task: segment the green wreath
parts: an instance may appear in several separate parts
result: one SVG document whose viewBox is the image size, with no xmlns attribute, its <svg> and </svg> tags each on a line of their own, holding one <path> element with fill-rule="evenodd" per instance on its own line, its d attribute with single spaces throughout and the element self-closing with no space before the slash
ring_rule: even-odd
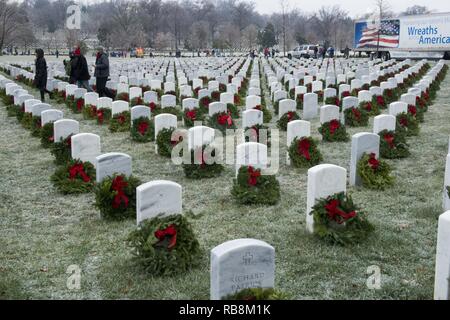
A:
<svg viewBox="0 0 450 320">
<path fill-rule="evenodd" d="M 222 300 L 248 301 L 260 301 L 287 300 L 289 299 L 288 295 L 280 291 L 278 291 L 272 288 L 248 288 L 227 296 L 223 297 Z"/>
<path fill-rule="evenodd" d="M 341 104 L 341 102 L 337 96 L 331 96 L 333 97 L 329 97 L 325 99 L 325 105 L 331 105 L 340 106 Z"/>
<path fill-rule="evenodd" d="M 41 129 L 40 134 L 41 142 L 41 146 L 44 148 L 51 148 L 54 143 L 54 129 L 53 122 L 48 122 L 50 123 L 46 123 Z"/>
<path fill-rule="evenodd" d="M 265 144 L 270 147 L 270 139 L 271 137 L 269 129 L 266 125 L 257 124 L 251 127 L 246 127 L 244 130 L 245 142 L 255 142 Z M 267 138 L 266 136 L 267 141 L 262 141 L 262 139 L 260 139 L 260 130 L 266 130 L 267 134 Z"/>
<path fill-rule="evenodd" d="M 96 200 L 95 205 L 100 211 L 101 216 L 106 219 L 115 219 L 119 220 L 128 218 L 132 218 L 136 216 L 136 188 L 142 183 L 139 179 L 133 176 L 115 175 L 114 176 L 103 179 L 102 182 L 96 185 L 94 191 Z"/>
<path fill-rule="evenodd" d="M 197 266 L 201 258 L 201 252 L 199 243 L 193 231 L 191 224 L 184 216 L 179 214 L 166 217 L 158 217 L 142 221 L 137 230 L 133 231 L 128 238 L 128 243 L 131 248 L 136 261 L 142 265 L 146 271 L 153 275 L 164 276 L 182 275 L 192 268 Z"/>
<path fill-rule="evenodd" d="M 97 123 L 98 125 L 109 124 L 110 121 L 112 116 L 112 110 L 108 108 L 99 108 L 98 110 L 97 108 L 96 115 Z"/>
<path fill-rule="evenodd" d="M 296 98 L 297 108 L 299 110 L 303 110 L 304 100 L 304 94 L 298 94 Z M 295 96 L 295 93 L 294 94 Z"/>
<path fill-rule="evenodd" d="M 344 113 L 345 120 L 345 124 L 350 127 L 364 127 L 368 126 L 369 122 L 369 114 L 364 110 L 360 108 L 356 108 L 352 107 L 345 110 Z"/>
<path fill-rule="evenodd" d="M 70 107 L 73 112 L 77 114 L 82 113 L 84 106 L 84 99 L 82 98 L 77 98 L 79 99 L 74 99 L 70 101 Z"/>
<path fill-rule="evenodd" d="M 143 105 L 143 101 L 142 97 L 136 97 L 132 99 L 130 103 L 131 107 L 137 106 L 139 105 Z"/>
<path fill-rule="evenodd" d="M 356 207 L 351 196 L 341 192 L 333 195 L 325 199 L 320 199 L 312 209 L 310 213 L 313 217 L 314 221 L 314 234 L 321 239 L 331 244 L 344 245 L 342 246 L 357 244 L 367 238 L 374 228 L 367 219 L 365 212 Z"/>
<path fill-rule="evenodd" d="M 167 107 L 163 108 L 155 108 L 152 113 L 153 117 L 154 116 L 161 114 L 171 114 L 176 116 L 177 117 L 177 121 L 181 121 L 183 117 L 183 113 L 176 107 Z"/>
<path fill-rule="evenodd" d="M 56 172 L 52 175 L 51 180 L 58 191 L 64 194 L 73 194 L 86 193 L 90 192 L 93 188 L 95 183 L 95 178 L 96 172 L 95 168 L 91 163 L 87 162 L 82 162 L 79 160 L 70 160 L 67 164 L 62 166 L 56 170 Z"/>
<path fill-rule="evenodd" d="M 377 105 L 377 106 L 379 110 L 386 109 L 388 107 L 383 96 L 381 95 L 379 96 L 374 96 L 372 99 L 372 105 Z"/>
<path fill-rule="evenodd" d="M 339 121 L 337 120 L 332 120 L 332 121 L 322 124 L 322 125 L 318 130 L 321 135 L 322 135 L 323 141 L 330 142 L 345 142 L 349 141 L 349 135 L 347 134 L 345 126 Z"/>
<path fill-rule="evenodd" d="M 409 113 L 404 112 L 397 115 L 397 118 L 396 131 L 408 137 L 414 136 L 418 136 L 420 132 L 419 122 Z"/>
<path fill-rule="evenodd" d="M 239 169 L 237 179 L 234 179 L 234 181 L 231 193 L 238 203 L 245 205 L 274 205 L 278 203 L 280 199 L 280 186 L 278 181 L 274 175 L 261 175 L 261 171 L 249 166 L 244 166 Z"/>
<path fill-rule="evenodd" d="M 273 106 L 275 115 L 278 115 L 279 113 L 279 104 L 280 100 L 279 100 L 275 102 L 274 102 Z"/>
<path fill-rule="evenodd" d="M 239 111 L 236 105 L 234 104 L 227 104 L 227 112 L 230 114 L 233 119 L 236 119 L 240 117 Z"/>
<path fill-rule="evenodd" d="M 121 92 L 123 93 L 116 94 L 116 98 L 115 99 L 116 101 L 119 100 L 128 102 L 129 100 L 129 94 L 125 92 Z"/>
<path fill-rule="evenodd" d="M 71 135 L 66 138 L 62 139 L 58 142 L 53 143 L 53 145 L 51 148 L 51 152 L 55 157 L 55 164 L 59 165 L 63 165 L 70 161 L 72 159 L 71 154 L 71 139 L 72 135 Z"/>
<path fill-rule="evenodd" d="M 130 125 L 131 119 L 130 112 L 128 111 L 124 111 L 122 112 L 114 115 L 110 121 L 109 124 L 109 130 L 114 133 L 115 132 L 126 132 L 130 130 L 131 124 Z"/>
<path fill-rule="evenodd" d="M 417 122 L 422 123 L 425 121 L 424 116 L 424 111 L 423 111 L 419 108 L 413 105 L 408 105 L 408 114 L 412 115 L 417 121 Z"/>
<path fill-rule="evenodd" d="M 363 110 L 367 113 L 369 117 L 376 116 L 377 116 L 381 113 L 377 103 L 374 104 L 371 100 L 371 102 L 364 102 L 360 103 L 359 108 L 359 110 Z"/>
<path fill-rule="evenodd" d="M 288 150 L 290 159 L 293 166 L 297 168 L 310 168 L 319 164 L 323 161 L 322 155 L 318 148 L 318 143 L 314 139 L 310 137 L 306 137 L 300 138 L 296 137 L 292 142 Z"/>
<path fill-rule="evenodd" d="M 300 116 L 295 112 L 286 112 L 277 122 L 277 126 L 280 130 L 285 131 L 287 131 L 287 127 L 289 122 L 297 120 L 300 120 Z"/>
<path fill-rule="evenodd" d="M 236 126 L 231 116 L 231 115 L 226 112 L 218 112 L 220 113 L 216 113 L 208 118 L 208 124 L 210 128 L 216 129 L 220 131 L 224 134 L 226 134 L 226 130 L 229 129 L 236 129 Z"/>
<path fill-rule="evenodd" d="M 150 118 L 145 117 L 141 117 L 133 120 L 133 123 L 131 127 L 131 136 L 133 141 L 145 143 L 154 140 L 154 122 L 149 119 Z"/>
<path fill-rule="evenodd" d="M 392 186 L 395 182 L 395 178 L 391 176 L 391 168 L 387 162 L 376 159 L 375 154 L 363 154 L 363 155 L 357 164 L 357 172 L 361 179 L 363 186 L 370 189 L 377 190 L 384 190 L 388 187 Z"/>
<path fill-rule="evenodd" d="M 31 133 L 32 136 L 34 137 L 38 137 L 40 136 L 41 128 L 42 128 L 41 123 L 41 117 L 39 116 L 32 116 Z"/>
<path fill-rule="evenodd" d="M 224 169 L 223 165 L 218 163 L 208 164 L 208 159 L 205 159 L 204 154 L 205 150 L 209 146 L 205 145 L 201 148 L 198 148 L 194 150 L 191 150 L 191 160 L 190 164 L 183 164 L 183 169 L 186 177 L 190 179 L 195 179 L 214 178 L 220 176 Z M 212 157 L 215 157 L 216 153 L 215 149 L 210 152 Z"/>
<path fill-rule="evenodd" d="M 33 122 L 33 118 L 32 113 L 29 113 L 27 112 L 23 114 L 22 118 L 20 124 L 21 122 L 22 127 L 26 129 L 31 130 Z"/>
<path fill-rule="evenodd" d="M 158 154 L 161 156 L 169 158 L 171 157 L 173 148 L 179 143 L 183 141 L 183 137 L 179 136 L 177 141 L 172 141 L 172 136 L 176 129 L 174 128 L 165 128 L 158 132 L 156 139 Z"/>
<path fill-rule="evenodd" d="M 24 108 L 24 104 L 23 106 L 19 108 L 20 107 L 16 106 L 17 110 L 16 108 L 16 113 L 15 115 L 19 123 L 21 122 L 23 117 L 25 113 Z"/>
<path fill-rule="evenodd" d="M 189 110 L 185 110 L 184 114 L 183 112 L 184 125 L 188 128 L 194 127 L 196 121 L 197 122 L 203 122 L 205 119 L 205 115 L 202 109 L 200 108 L 194 108 L 196 109 Z"/>
<path fill-rule="evenodd" d="M 400 159 L 409 157 L 410 155 L 409 147 L 406 141 L 405 136 L 397 132 L 393 131 L 384 130 L 379 133 L 380 139 L 380 157 L 387 159 Z"/>
<path fill-rule="evenodd" d="M 92 120 L 97 118 L 97 107 L 89 104 L 85 106 L 84 107 L 82 110 L 83 118 L 86 120 Z"/>
</svg>

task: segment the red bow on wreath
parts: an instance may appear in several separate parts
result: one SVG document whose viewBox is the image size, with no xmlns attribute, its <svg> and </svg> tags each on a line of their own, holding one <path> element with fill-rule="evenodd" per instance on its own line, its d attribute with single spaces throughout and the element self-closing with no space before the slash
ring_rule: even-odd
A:
<svg viewBox="0 0 450 320">
<path fill-rule="evenodd" d="M 208 108 L 210 103 L 210 101 L 209 97 L 204 97 L 202 100 L 202 106 L 206 108 Z"/>
<path fill-rule="evenodd" d="M 298 152 L 301 156 L 302 155 L 309 161 L 311 158 L 309 150 L 311 145 L 310 141 L 307 139 L 303 139 L 299 141 L 298 146 Z"/>
<path fill-rule="evenodd" d="M 126 120 L 126 119 L 124 115 L 120 115 L 117 117 L 117 121 L 120 123 L 118 124 L 124 124 Z"/>
<path fill-rule="evenodd" d="M 159 241 L 158 245 L 159 244 L 160 244 L 167 239 L 169 242 L 167 248 L 169 251 L 173 249 L 175 247 L 177 239 L 177 233 L 176 226 L 172 224 L 173 225 L 169 225 L 166 229 L 156 231 L 154 235 Z"/>
<path fill-rule="evenodd" d="M 291 122 L 293 120 L 295 113 L 293 112 L 288 112 L 287 114 L 288 122 Z"/>
<path fill-rule="evenodd" d="M 338 223 L 338 224 L 342 224 L 350 219 L 355 217 L 356 216 L 356 212 L 354 211 L 347 213 L 339 209 L 340 202 L 337 200 L 332 200 L 324 207 L 327 211 L 329 219 Z"/>
<path fill-rule="evenodd" d="M 334 119 L 334 120 L 331 121 L 329 125 L 330 134 L 333 135 L 340 127 L 340 123 L 339 121 Z"/>
<path fill-rule="evenodd" d="M 129 201 L 129 200 L 125 193 L 123 189 L 127 187 L 128 183 L 124 180 L 123 176 L 118 176 L 116 177 L 115 177 L 112 183 L 112 190 L 116 192 L 116 195 L 114 196 L 113 203 L 112 205 L 114 209 L 118 209 L 122 203 L 124 204 L 125 208 L 128 207 Z"/>
<path fill-rule="evenodd" d="M 340 106 L 341 102 L 340 102 L 339 98 L 335 97 L 335 104 L 336 106 Z"/>
<path fill-rule="evenodd" d="M 385 102 L 383 96 L 377 96 L 377 104 L 381 106 L 385 106 Z"/>
<path fill-rule="evenodd" d="M 102 110 L 98 110 L 97 113 L 98 122 L 101 124 L 102 122 L 103 124 L 104 118 L 104 114 Z"/>
<path fill-rule="evenodd" d="M 248 184 L 251 186 L 256 186 L 258 181 L 257 181 L 261 174 L 260 170 L 257 170 L 251 166 L 249 166 L 248 169 L 249 178 L 248 179 Z"/>
<path fill-rule="evenodd" d="M 151 102 L 150 101 L 149 106 L 152 112 L 155 110 L 156 106 L 157 105 L 153 102 Z"/>
<path fill-rule="evenodd" d="M 76 105 L 77 110 L 80 111 L 82 110 L 84 104 L 84 100 L 82 99 L 78 99 Z"/>
<path fill-rule="evenodd" d="M 344 91 L 342 94 L 343 99 L 344 97 L 348 97 L 352 94 L 348 91 Z"/>
<path fill-rule="evenodd" d="M 69 176 L 70 180 L 73 180 L 77 178 L 78 175 L 85 183 L 87 183 L 91 181 L 91 179 L 86 173 L 84 170 L 83 164 L 76 164 L 69 168 Z"/>
<path fill-rule="evenodd" d="M 383 136 L 385 137 L 383 137 L 387 144 L 388 144 L 389 148 L 393 149 L 395 147 L 394 142 L 394 138 L 395 138 L 393 134 L 389 133 L 388 133 Z"/>
<path fill-rule="evenodd" d="M 187 118 L 192 120 L 192 121 L 196 120 L 196 113 L 195 109 L 191 110 L 190 110 L 186 112 L 186 116 Z"/>
<path fill-rule="evenodd" d="M 48 139 L 49 142 L 54 142 L 54 136 L 50 136 Z"/>
<path fill-rule="evenodd" d="M 415 106 L 411 105 L 408 106 L 408 111 L 412 116 L 416 116 L 417 112 L 417 108 Z"/>
<path fill-rule="evenodd" d="M 361 116 L 361 112 L 357 109 L 356 108 L 352 108 L 352 113 L 358 122 L 359 121 L 360 121 Z"/>
<path fill-rule="evenodd" d="M 220 125 L 225 125 L 227 124 L 229 128 L 230 127 L 232 126 L 232 119 L 230 115 L 228 114 L 224 114 L 219 116 L 218 116 L 217 120 Z"/>
<path fill-rule="evenodd" d="M 148 129 L 149 125 L 147 122 L 143 121 L 138 124 L 138 128 L 137 128 L 139 133 L 143 136 L 145 135 Z"/>
<path fill-rule="evenodd" d="M 370 167 L 374 170 L 377 170 L 378 168 L 380 163 L 379 162 L 376 158 L 376 157 L 375 153 L 371 153 L 369 157 L 368 163 Z"/>
<path fill-rule="evenodd" d="M 261 105 L 258 105 L 253 108 L 256 110 L 257 110 L 261 111 L 262 107 Z"/>
<path fill-rule="evenodd" d="M 373 111 L 372 110 L 372 104 L 369 102 L 367 102 L 365 106 L 365 109 L 369 112 Z"/>
<path fill-rule="evenodd" d="M 405 117 L 401 117 L 399 121 L 400 125 L 403 127 L 408 127 L 408 119 Z"/>
</svg>

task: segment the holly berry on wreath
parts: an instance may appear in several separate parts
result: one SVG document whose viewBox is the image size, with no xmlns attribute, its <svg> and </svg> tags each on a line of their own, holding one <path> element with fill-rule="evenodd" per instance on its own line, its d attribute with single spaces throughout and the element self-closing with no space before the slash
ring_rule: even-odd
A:
<svg viewBox="0 0 450 320">
<path fill-rule="evenodd" d="M 131 128 L 131 134 L 132 140 L 139 142 L 145 143 L 151 141 L 153 141 L 154 137 L 154 123 L 147 117 L 139 117 L 141 118 L 134 119 Z"/>
<path fill-rule="evenodd" d="M 391 167 L 384 161 L 378 160 L 375 153 L 369 154 L 364 154 L 358 162 L 357 165 L 357 172 L 361 179 L 363 186 L 370 189 L 377 190 L 384 190 L 388 187 L 392 186 L 395 182 L 395 178 L 391 176 Z"/>
<path fill-rule="evenodd" d="M 98 108 L 96 112 L 97 124 L 102 125 L 109 122 L 111 120 L 112 110 L 108 108 Z"/>
<path fill-rule="evenodd" d="M 234 122 L 229 112 L 220 112 L 215 114 L 209 118 L 209 126 L 215 129 L 219 129 L 222 133 L 226 133 L 227 128 L 228 129 L 235 129 L 236 127 Z"/>
<path fill-rule="evenodd" d="M 291 163 L 294 167 L 301 168 L 310 168 L 319 164 L 323 159 L 322 155 L 318 148 L 318 144 L 313 138 L 309 137 L 303 137 L 301 138 L 295 138 L 291 144 L 288 151 Z"/>
<path fill-rule="evenodd" d="M 246 205 L 254 204 L 267 205 L 274 205 L 280 201 L 280 188 L 279 183 L 275 176 L 271 175 L 262 175 L 260 169 L 257 169 L 251 166 L 244 166 L 239 169 L 237 178 L 235 179 L 231 193 L 238 203 Z"/>
<path fill-rule="evenodd" d="M 95 205 L 100 211 L 101 217 L 109 219 L 122 219 L 135 217 L 136 213 L 136 189 L 141 183 L 141 181 L 133 176 L 119 175 L 115 175 L 112 177 L 108 177 L 102 180 L 103 181 L 95 186 L 95 196 L 96 200 Z"/>
<path fill-rule="evenodd" d="M 289 122 L 297 120 L 300 120 L 300 116 L 295 112 L 290 111 L 290 112 L 285 113 L 277 122 L 277 126 L 280 130 L 285 131 L 287 131 L 287 127 Z"/>
<path fill-rule="evenodd" d="M 349 139 L 345 126 L 338 120 L 334 119 L 336 120 L 332 120 L 329 122 L 323 123 L 321 127 L 319 129 L 319 133 L 322 135 L 323 141 L 330 142 L 347 142 Z"/>
<path fill-rule="evenodd" d="M 158 217 L 142 221 L 137 229 L 130 234 L 128 238 L 128 244 L 133 249 L 133 253 L 136 261 L 142 265 L 149 274 L 160 276 L 167 276 L 182 275 L 194 267 L 196 267 L 201 259 L 201 253 L 200 246 L 191 225 L 185 216 L 178 214 L 165 217 Z"/>
<path fill-rule="evenodd" d="M 55 173 L 51 178 L 54 185 L 61 193 L 66 194 L 70 194 L 85 193 L 89 192 L 93 189 L 95 180 L 95 176 L 96 172 L 94 167 L 91 163 L 87 162 L 82 162 L 78 160 L 71 160 L 65 165 L 57 169 Z"/>
<path fill-rule="evenodd" d="M 402 134 L 406 135 L 407 137 L 414 136 L 418 136 L 420 131 L 419 124 L 417 120 L 410 113 L 406 113 L 404 112 L 397 115 L 397 119 L 396 130 Z"/>
<path fill-rule="evenodd" d="M 397 132 L 393 131 L 384 130 L 379 133 L 380 139 L 380 157 L 388 159 L 399 159 L 406 158 L 410 155 L 409 148 L 408 144 L 407 144 L 405 136 Z"/>
<path fill-rule="evenodd" d="M 352 107 L 345 110 L 344 113 L 345 120 L 345 124 L 351 127 L 365 127 L 368 125 L 369 121 L 369 117 L 368 113 L 364 110 L 359 108 Z"/>
<path fill-rule="evenodd" d="M 131 116 L 129 111 L 124 111 L 122 112 L 114 115 L 110 121 L 109 122 L 109 130 L 112 132 L 126 132 L 130 130 L 131 123 Z"/>
<path fill-rule="evenodd" d="M 359 108 L 361 110 L 362 110 L 366 111 L 369 117 L 374 116 L 376 116 L 380 114 L 380 111 L 377 104 L 374 104 L 370 101 L 366 101 L 368 102 L 364 102 L 360 103 Z"/>
<path fill-rule="evenodd" d="M 218 151 L 215 148 L 204 145 L 203 147 L 199 147 L 191 151 L 190 163 L 183 163 L 183 169 L 186 177 L 190 179 L 197 179 L 212 178 L 220 176 L 224 169 L 223 165 L 216 162 L 215 159 Z"/>
<path fill-rule="evenodd" d="M 359 243 L 368 237 L 374 228 L 367 219 L 366 214 L 355 205 L 351 196 L 342 192 L 330 196 L 325 199 L 319 199 L 309 214 L 313 216 L 314 222 L 314 234 L 318 237 L 332 244 L 343 245 L 353 245 Z"/>
</svg>

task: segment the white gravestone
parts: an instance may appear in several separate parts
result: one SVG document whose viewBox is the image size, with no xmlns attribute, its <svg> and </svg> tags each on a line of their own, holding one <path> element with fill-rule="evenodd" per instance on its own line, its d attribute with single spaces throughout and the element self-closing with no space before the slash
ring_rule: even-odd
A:
<svg viewBox="0 0 450 320">
<path fill-rule="evenodd" d="M 391 131 L 395 131 L 396 127 L 396 117 L 395 117 L 391 115 L 379 115 L 374 118 L 373 132 L 374 134 L 378 134 L 383 131 L 386 130 Z"/>
<path fill-rule="evenodd" d="M 146 106 L 136 106 L 132 108 L 131 109 L 131 121 L 133 121 L 142 117 L 150 119 L 151 115 L 151 111 L 150 107 Z"/>
<path fill-rule="evenodd" d="M 221 102 L 214 102 L 209 105 L 209 116 L 211 117 L 216 114 L 219 113 L 227 112 L 227 106 L 225 103 Z"/>
<path fill-rule="evenodd" d="M 214 141 L 215 135 L 215 130 L 209 127 L 203 126 L 195 126 L 197 127 L 193 127 L 188 130 L 188 148 L 191 150 L 195 150 L 196 148 L 200 148 L 204 145 L 208 145 L 212 143 Z"/>
<path fill-rule="evenodd" d="M 100 137 L 97 135 L 89 133 L 80 133 L 73 136 L 71 140 L 71 154 L 73 159 L 78 159 L 84 162 L 89 162 L 95 166 L 96 162 L 96 157 L 100 155 L 101 151 Z"/>
<path fill-rule="evenodd" d="M 262 111 L 253 109 L 254 110 L 249 110 L 243 111 L 242 116 L 242 127 L 243 129 L 251 127 L 255 125 L 262 125 L 263 123 L 263 113 Z"/>
<path fill-rule="evenodd" d="M 444 197 L 443 206 L 445 211 L 446 211 L 450 210 L 450 198 L 447 191 L 446 187 L 450 187 L 450 152 L 447 156 L 446 163 L 445 171 L 444 188 Z"/>
<path fill-rule="evenodd" d="M 404 102 L 394 102 L 389 105 L 389 114 L 395 116 L 402 113 L 407 113 L 408 111 L 408 105 Z"/>
<path fill-rule="evenodd" d="M 114 101 L 112 104 L 112 113 L 111 111 L 112 116 L 119 114 L 126 111 L 129 111 L 129 103 L 125 101 L 120 101 Z"/>
<path fill-rule="evenodd" d="M 54 122 L 54 141 L 55 143 L 60 142 L 61 138 L 63 140 L 67 138 L 67 137 L 71 135 L 75 135 L 79 133 L 79 122 L 75 120 L 69 119 L 62 119 Z"/>
<path fill-rule="evenodd" d="M 333 120 L 338 120 L 339 122 L 340 116 L 340 111 L 338 106 L 332 105 L 327 105 L 320 108 L 320 123 L 323 124 L 329 122 Z"/>
<path fill-rule="evenodd" d="M 267 151 L 267 146 L 263 144 L 254 142 L 250 142 L 248 143 L 244 143 L 237 146 L 236 151 L 236 177 L 239 170 L 242 166 L 251 166 L 257 169 L 262 169 L 260 170 L 266 169 L 268 164 Z"/>
<path fill-rule="evenodd" d="M 439 217 L 438 227 L 437 244 L 435 275 L 434 298 L 436 300 L 450 300 L 450 245 L 449 247 L 450 239 L 450 211 L 447 211 Z"/>
<path fill-rule="evenodd" d="M 285 114 L 289 112 L 296 112 L 296 106 L 297 108 L 296 102 L 295 100 L 289 99 L 284 99 L 279 102 L 279 118 L 280 120 L 283 116 Z"/>
<path fill-rule="evenodd" d="M 311 123 L 307 121 L 301 120 L 296 120 L 288 123 L 287 128 L 287 148 L 289 149 L 292 143 L 295 139 L 296 138 L 310 137 L 311 135 Z M 287 152 L 287 165 L 291 165 L 291 161 L 289 156 L 289 152 Z"/>
<path fill-rule="evenodd" d="M 374 153 L 378 159 L 379 155 L 380 138 L 377 134 L 369 133 L 357 133 L 352 138 L 351 154 L 350 169 L 350 185 L 355 186 L 361 185 L 361 179 L 357 172 L 357 164 L 359 160 L 360 160 L 364 153 L 369 154 Z"/>
<path fill-rule="evenodd" d="M 306 120 L 311 120 L 317 117 L 318 113 L 318 95 L 315 93 L 308 93 L 304 95 L 303 112 L 303 119 Z"/>
<path fill-rule="evenodd" d="M 43 126 L 48 123 L 54 122 L 63 118 L 63 112 L 59 110 L 53 109 L 49 109 L 51 110 L 46 110 L 41 113 L 41 122 L 42 126 Z"/>
<path fill-rule="evenodd" d="M 220 300 L 227 296 L 238 292 L 248 288 L 274 288 L 275 270 L 275 249 L 265 242 L 253 239 L 237 239 L 222 244 L 216 247 L 211 250 L 211 287 L 210 296 L 211 300 Z"/>
<path fill-rule="evenodd" d="M 132 173 L 132 160 L 130 156 L 126 154 L 122 153 L 107 153 L 96 157 L 96 182 L 99 183 L 104 179 L 108 177 L 112 177 L 114 174 L 121 175 L 130 176 Z"/>
<path fill-rule="evenodd" d="M 136 189 L 136 199 L 137 221 L 137 226 L 143 221 L 147 219 L 151 219 L 159 216 L 163 217 L 180 214 L 182 213 L 182 187 L 178 184 L 174 182 L 161 180 L 152 181 L 139 186 Z"/>
</svg>

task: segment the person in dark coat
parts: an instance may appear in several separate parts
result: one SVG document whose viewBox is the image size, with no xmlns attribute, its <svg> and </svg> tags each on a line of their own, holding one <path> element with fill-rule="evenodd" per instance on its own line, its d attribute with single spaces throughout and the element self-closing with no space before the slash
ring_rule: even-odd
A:
<svg viewBox="0 0 450 320">
<path fill-rule="evenodd" d="M 106 96 L 114 99 L 112 92 L 106 87 L 106 83 L 110 74 L 109 71 L 109 60 L 107 55 L 104 51 L 103 48 L 99 48 L 96 56 L 95 69 L 94 75 L 96 78 L 96 88 L 100 98 Z"/>
<path fill-rule="evenodd" d="M 46 102 L 45 101 L 44 93 L 48 93 L 50 98 L 52 98 L 52 93 L 46 89 L 47 81 L 47 66 L 46 61 L 44 57 L 44 51 L 41 49 L 37 49 L 36 51 L 35 70 L 35 76 L 34 83 L 36 87 L 40 92 L 42 102 Z"/>
<path fill-rule="evenodd" d="M 92 90 L 89 85 L 89 82 L 90 76 L 88 68 L 87 61 L 85 57 L 81 52 L 80 48 L 78 46 L 74 52 L 76 59 L 75 69 L 73 73 L 76 83 L 78 87 L 87 89 L 88 92 L 91 92 Z"/>
</svg>

